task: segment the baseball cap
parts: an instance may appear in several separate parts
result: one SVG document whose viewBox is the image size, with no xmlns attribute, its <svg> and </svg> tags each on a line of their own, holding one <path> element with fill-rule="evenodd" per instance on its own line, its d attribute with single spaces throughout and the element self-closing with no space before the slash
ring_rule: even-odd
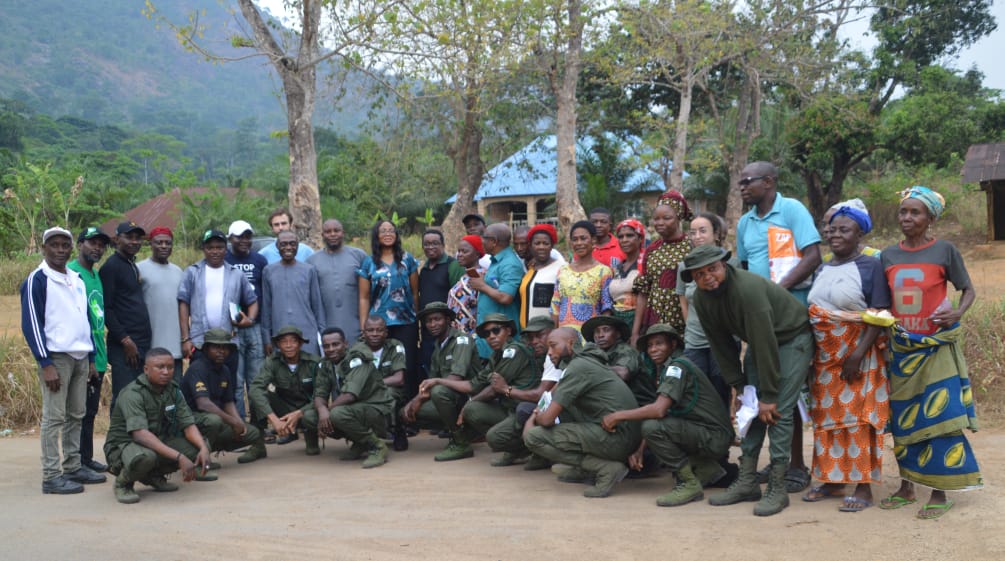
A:
<svg viewBox="0 0 1005 561">
<path fill-rule="evenodd" d="M 246 221 L 242 220 L 238 220 L 231 223 L 228 230 L 228 236 L 241 236 L 246 232 L 250 232 L 254 235 L 254 230 L 251 225 Z"/>
<path fill-rule="evenodd" d="M 145 235 L 146 233 L 144 229 L 133 221 L 124 221 L 119 224 L 116 229 L 116 234 L 120 235 L 138 231 L 141 235 Z"/>
<path fill-rule="evenodd" d="M 215 229 L 206 230 L 201 239 L 203 244 L 207 242 L 212 239 L 219 239 L 226 243 L 227 239 L 223 232 Z"/>
<path fill-rule="evenodd" d="M 100 228 L 91 226 L 81 231 L 76 242 L 82 242 L 89 239 L 99 238 L 103 238 L 107 245 L 110 241 L 110 237 L 101 230 Z"/>
<path fill-rule="evenodd" d="M 58 226 L 56 226 L 48 229 L 43 232 L 42 242 L 45 243 L 50 239 L 55 236 L 64 236 L 71 240 L 73 239 L 71 232 L 65 229 Z"/>
</svg>

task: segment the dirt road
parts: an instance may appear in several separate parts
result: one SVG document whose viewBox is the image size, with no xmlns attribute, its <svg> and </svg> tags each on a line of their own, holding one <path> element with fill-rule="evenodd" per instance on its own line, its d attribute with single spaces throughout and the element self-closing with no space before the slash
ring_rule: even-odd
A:
<svg viewBox="0 0 1005 561">
<path fill-rule="evenodd" d="M 431 457 L 445 442 L 429 435 L 414 438 L 409 452 L 393 453 L 390 464 L 370 471 L 336 459 L 345 444 L 330 442 L 320 457 L 304 457 L 302 441 L 283 447 L 269 446 L 269 459 L 241 467 L 233 454 L 223 457 L 219 482 L 183 484 L 177 493 L 155 494 L 141 486 L 141 504 L 127 506 L 116 503 L 110 482 L 88 488 L 84 494 L 64 497 L 41 495 L 37 438 L 0 438 L 0 453 L 6 473 L 0 484 L 0 560 L 269 560 L 306 559 L 514 560 L 537 559 L 582 561 L 680 559 L 773 561 L 882 560 L 999 560 L 1005 547 L 1005 492 L 995 484 L 1005 476 L 1005 432 L 975 434 L 972 441 L 980 460 L 987 486 L 981 491 L 952 494 L 958 505 L 939 521 L 915 520 L 915 506 L 889 512 L 874 508 L 854 514 L 836 512 L 837 502 L 804 503 L 794 494 L 792 506 L 773 518 L 752 517 L 752 503 L 716 508 L 702 502 L 674 509 L 655 507 L 655 497 L 669 489 L 670 477 L 623 482 L 608 499 L 584 499 L 579 485 L 558 483 L 550 472 L 524 472 L 520 467 L 491 468 L 489 450 L 480 444 L 473 459 L 437 465 Z M 878 499 L 897 487 L 892 454 L 887 453 L 884 482 L 874 490 Z"/>
</svg>

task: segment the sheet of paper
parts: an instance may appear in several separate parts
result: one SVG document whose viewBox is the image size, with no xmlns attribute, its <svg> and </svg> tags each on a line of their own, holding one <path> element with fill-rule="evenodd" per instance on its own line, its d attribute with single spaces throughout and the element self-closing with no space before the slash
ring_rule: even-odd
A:
<svg viewBox="0 0 1005 561">
<path fill-rule="evenodd" d="M 546 410 L 552 401 L 552 395 L 550 391 L 547 391 L 542 393 L 541 397 L 538 402 L 537 409 L 542 412 Z M 560 424 L 560 420 L 557 416 L 554 424 Z"/>
<path fill-rule="evenodd" d="M 758 407 L 759 402 L 757 397 L 756 388 L 751 385 L 746 385 L 740 397 L 741 406 L 736 412 L 737 433 L 739 437 L 743 438 L 749 429 L 753 420 L 757 418 L 759 410 Z"/>
</svg>

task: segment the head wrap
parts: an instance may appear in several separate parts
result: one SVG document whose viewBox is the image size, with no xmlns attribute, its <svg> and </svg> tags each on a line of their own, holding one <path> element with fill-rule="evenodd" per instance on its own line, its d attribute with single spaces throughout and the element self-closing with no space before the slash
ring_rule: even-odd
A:
<svg viewBox="0 0 1005 561">
<path fill-rule="evenodd" d="M 850 206 L 839 206 L 829 220 L 829 224 L 833 222 L 833 220 L 839 216 L 846 216 L 856 222 L 864 234 L 866 234 L 870 232 L 872 228 L 872 223 L 869 215 L 867 211 L 863 211 Z"/>
<path fill-rule="evenodd" d="M 167 235 L 173 239 L 173 233 L 171 229 L 166 227 L 160 226 L 161 227 L 156 227 L 152 229 L 149 233 L 149 238 L 152 239 L 156 236 L 161 235 Z"/>
<path fill-rule="evenodd" d="M 462 241 L 469 243 L 478 253 L 480 257 L 485 255 L 482 241 L 480 236 L 474 235 L 467 235 L 462 237 Z"/>
<path fill-rule="evenodd" d="M 680 220 L 687 221 L 691 220 L 693 216 L 691 212 L 688 204 L 683 194 L 678 191 L 671 189 L 661 194 L 657 200 L 656 206 L 668 205 L 674 208 Z"/>
<path fill-rule="evenodd" d="M 545 233 L 551 238 L 553 245 L 558 243 L 557 229 L 551 224 L 538 224 L 529 229 L 528 234 L 528 241 L 532 241 L 535 234 L 540 233 Z"/>
<path fill-rule="evenodd" d="M 646 233 L 644 225 L 638 220 L 633 218 L 629 218 L 618 223 L 614 230 L 615 236 L 623 227 L 628 227 L 634 230 L 642 240 L 642 247 L 645 247 Z"/>
<path fill-rule="evenodd" d="M 937 219 L 941 216 L 945 209 L 945 200 L 942 195 L 924 186 L 913 186 L 900 192 L 901 202 L 908 199 L 917 199 L 925 205 L 930 213 Z"/>
</svg>

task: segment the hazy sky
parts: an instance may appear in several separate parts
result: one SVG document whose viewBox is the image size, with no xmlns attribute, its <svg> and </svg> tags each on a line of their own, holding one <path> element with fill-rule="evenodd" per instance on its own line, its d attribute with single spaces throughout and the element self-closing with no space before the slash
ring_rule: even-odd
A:
<svg viewBox="0 0 1005 561">
<path fill-rule="evenodd" d="M 994 32 L 970 48 L 962 52 L 958 59 L 943 61 L 945 65 L 962 70 L 968 70 L 974 64 L 985 75 L 984 86 L 1005 92 L 1005 65 L 997 58 L 1005 55 L 1005 0 L 996 0 L 992 6 L 992 12 L 998 22 L 999 28 Z M 867 19 L 857 24 L 848 29 L 848 36 L 854 42 L 865 47 L 870 42 L 861 37 L 862 32 L 867 30 Z M 259 5 L 267 7 L 275 16 L 283 12 L 283 0 L 256 0 Z"/>
</svg>

